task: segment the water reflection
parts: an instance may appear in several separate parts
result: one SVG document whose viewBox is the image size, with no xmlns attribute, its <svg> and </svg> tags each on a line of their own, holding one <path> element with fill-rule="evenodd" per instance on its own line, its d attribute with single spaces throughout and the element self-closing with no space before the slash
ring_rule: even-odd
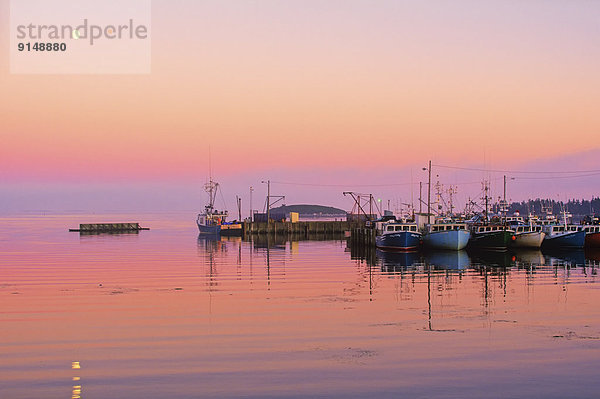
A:
<svg viewBox="0 0 600 399">
<path fill-rule="evenodd" d="M 269 237 L 246 241 L 229 237 L 198 237 L 187 216 L 176 223 L 167 215 L 162 228 L 137 236 L 85 237 L 52 233 L 61 230 L 49 222 L 24 224 L 16 233 L 24 239 L 0 242 L 0 297 L 4 356 L 0 356 L 1 398 L 92 396 L 158 399 L 201 392 L 203 397 L 435 397 L 492 398 L 501 389 L 504 397 L 595 397 L 600 385 L 594 374 L 600 365 L 600 319 L 597 271 L 600 255 L 597 250 L 580 251 L 560 253 L 534 251 L 389 253 L 369 248 L 351 248 L 341 239 L 312 240 Z M 0 232 L 10 238 L 15 226 Z"/>
<path fill-rule="evenodd" d="M 73 378 L 72 376 L 72 381 L 76 383 L 76 384 L 72 386 L 72 394 L 71 398 L 74 399 L 81 399 L 82 387 L 82 386 L 80 382 L 81 378 L 78 376 L 74 376 Z M 79 370 L 81 369 L 80 362 L 75 362 L 75 360 L 72 364 L 71 368 L 74 370 Z"/>
<path fill-rule="evenodd" d="M 451 270 L 463 270 L 469 267 L 470 263 L 470 258 L 468 254 L 464 249 L 460 251 L 432 251 L 424 253 L 424 258 L 427 264 L 437 268 Z"/>
<path fill-rule="evenodd" d="M 422 255 L 418 252 L 403 252 L 385 251 L 378 249 L 375 251 L 376 257 L 380 264 L 382 272 L 387 273 L 399 273 L 411 269 L 415 269 L 422 266 Z"/>
<path fill-rule="evenodd" d="M 580 249 L 565 251 L 546 251 L 519 249 L 507 251 L 466 250 L 460 251 L 416 251 L 412 252 L 388 251 L 379 249 L 357 248 L 350 248 L 351 259 L 363 261 L 371 265 L 381 266 L 383 272 L 390 272 L 413 269 L 428 265 L 437 269 L 452 270 L 465 270 L 469 268 L 478 269 L 482 267 L 512 269 L 532 269 L 546 266 L 551 267 L 566 266 L 570 268 L 585 267 L 592 267 L 597 268 L 600 264 L 600 250 L 585 250 Z"/>
<path fill-rule="evenodd" d="M 583 249 L 563 250 L 554 250 L 544 249 L 544 253 L 548 258 L 552 259 L 553 263 L 557 262 L 561 264 L 566 264 L 569 266 L 574 267 L 581 266 L 585 265 L 585 253 Z"/>
<path fill-rule="evenodd" d="M 218 271 L 219 260 L 224 257 L 227 252 L 228 246 L 228 241 L 218 235 L 207 235 L 199 234 L 197 240 L 198 256 L 204 259 L 203 263 L 206 267 L 205 276 L 206 274 L 206 280 L 210 292 L 210 288 L 218 286 L 218 279 L 219 269 Z"/>
<path fill-rule="evenodd" d="M 515 261 L 515 266 L 522 268 L 529 268 L 535 266 L 542 266 L 546 264 L 546 259 L 541 251 L 537 249 L 528 249 L 525 248 L 521 249 L 517 249 L 514 251 Z"/>
<path fill-rule="evenodd" d="M 427 266 L 433 269 L 463 271 L 469 269 L 478 270 L 482 268 L 526 269 L 531 271 L 543 267 L 589 267 L 595 270 L 600 263 L 600 249 L 551 250 L 521 249 L 513 249 L 506 251 L 480 250 L 442 251 L 417 251 L 411 252 L 389 251 L 363 246 L 351 246 L 346 242 L 345 252 L 350 254 L 350 260 L 356 260 L 380 268 L 383 273 L 392 273 L 410 270 L 425 270 Z M 236 262 L 239 266 L 246 260 L 250 265 L 257 256 L 262 256 L 268 271 L 269 271 L 274 254 L 278 262 L 284 262 L 287 254 L 297 254 L 301 252 L 301 242 L 307 242 L 330 241 L 343 242 L 339 235 L 321 235 L 322 237 L 308 237 L 300 236 L 295 239 L 280 235 L 263 235 L 246 238 L 198 235 L 198 255 L 206 260 L 211 275 L 216 272 L 217 259 L 235 252 L 237 258 Z"/>
</svg>

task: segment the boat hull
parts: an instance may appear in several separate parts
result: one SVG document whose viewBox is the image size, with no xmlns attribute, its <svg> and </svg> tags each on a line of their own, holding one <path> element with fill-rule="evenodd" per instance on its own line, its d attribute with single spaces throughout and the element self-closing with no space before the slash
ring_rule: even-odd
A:
<svg viewBox="0 0 600 399">
<path fill-rule="evenodd" d="M 197 223 L 197 224 L 200 234 L 204 234 L 211 235 L 220 234 L 221 230 L 221 226 L 219 225 L 209 225 L 211 226 L 204 225 Z"/>
<path fill-rule="evenodd" d="M 423 242 L 424 246 L 434 249 L 451 250 L 460 250 L 466 247 L 470 238 L 470 232 L 466 230 L 450 230 L 444 231 L 430 232 L 423 237 Z"/>
<path fill-rule="evenodd" d="M 600 233 L 587 233 L 585 237 L 585 247 L 589 247 L 600 248 Z"/>
<path fill-rule="evenodd" d="M 412 250 L 416 250 L 421 246 L 422 236 L 419 232 L 399 231 L 392 233 L 384 234 L 376 237 L 376 245 L 378 248 L 398 250 L 408 251 Z"/>
<path fill-rule="evenodd" d="M 544 232 L 535 231 L 533 232 L 524 232 L 515 234 L 515 239 L 511 246 L 522 248 L 540 248 L 544 240 L 545 236 Z"/>
<path fill-rule="evenodd" d="M 470 247 L 485 249 L 506 249 L 513 242 L 515 237 L 513 231 L 499 230 L 501 231 L 481 232 L 474 232 L 471 234 L 471 238 L 469 242 Z"/>
<path fill-rule="evenodd" d="M 562 234 L 558 234 L 553 236 L 547 235 L 544 240 L 543 244 L 545 247 L 558 248 L 583 248 L 585 245 L 586 233 L 582 231 L 578 231 L 574 232 L 569 232 Z"/>
</svg>

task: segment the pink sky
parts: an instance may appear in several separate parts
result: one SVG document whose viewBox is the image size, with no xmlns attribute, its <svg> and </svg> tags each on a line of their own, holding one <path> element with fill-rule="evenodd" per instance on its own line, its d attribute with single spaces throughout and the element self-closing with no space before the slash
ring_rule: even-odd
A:
<svg viewBox="0 0 600 399">
<path fill-rule="evenodd" d="M 550 167 L 559 170 L 600 169 L 596 150 L 600 148 L 600 53 L 598 49 L 600 2 L 529 1 L 525 2 L 434 1 L 425 3 L 417 1 L 289 1 L 173 2 L 153 0 L 151 75 L 10 75 L 6 34 L 0 36 L 0 122 L 0 172 L 5 200 L 0 209 L 45 209 L 49 203 L 69 209 L 106 208 L 137 209 L 140 197 L 148 207 L 190 209 L 203 202 L 200 187 L 206 178 L 208 146 L 212 147 L 213 169 L 223 184 L 231 207 L 236 193 L 247 197 L 248 187 L 268 178 L 279 181 L 330 184 L 362 185 L 401 182 L 419 181 L 419 168 L 432 158 L 438 164 L 506 169 Z M 597 195 L 590 186 L 598 187 L 597 176 L 565 182 L 553 181 L 553 186 L 513 182 L 513 200 L 542 195 L 572 197 Z M 315 202 L 344 206 L 343 188 L 327 191 L 284 185 L 289 202 Z M 401 185 L 383 190 L 383 198 L 410 198 L 410 190 Z M 8 24 L 8 0 L 0 0 L 0 23 L 6 31 Z M 168 185 L 174 198 L 161 194 L 150 200 L 147 193 L 160 193 Z M 457 175 L 447 174 L 447 184 L 459 183 Z M 465 186 L 463 193 L 478 191 Z M 476 174 L 464 178 L 481 180 Z"/>
</svg>

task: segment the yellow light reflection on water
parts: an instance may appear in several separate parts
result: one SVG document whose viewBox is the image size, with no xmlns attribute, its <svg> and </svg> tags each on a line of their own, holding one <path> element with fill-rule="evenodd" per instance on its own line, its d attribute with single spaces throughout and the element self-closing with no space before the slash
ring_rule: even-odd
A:
<svg viewBox="0 0 600 399">
<path fill-rule="evenodd" d="M 72 399 L 81 399 L 82 386 L 80 385 L 73 385 L 72 390 Z M 77 369 L 77 370 L 81 369 L 81 367 L 80 362 L 72 362 L 72 369 Z M 73 378 L 72 376 L 72 381 L 80 381 L 81 378 L 78 376 L 74 376 Z"/>
</svg>

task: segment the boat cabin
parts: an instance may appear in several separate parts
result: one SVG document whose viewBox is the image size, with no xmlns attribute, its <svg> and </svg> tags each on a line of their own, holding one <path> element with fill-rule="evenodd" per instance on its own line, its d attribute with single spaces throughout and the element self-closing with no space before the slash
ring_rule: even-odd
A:
<svg viewBox="0 0 600 399">
<path fill-rule="evenodd" d="M 518 233 L 540 232 L 542 231 L 542 226 L 540 225 L 518 225 L 520 226 L 515 226 L 515 232 Z"/>
<path fill-rule="evenodd" d="M 224 223 L 228 214 L 226 211 L 215 211 L 212 213 L 208 211 L 202 214 L 198 214 L 197 219 L 197 223 L 201 225 L 207 226 L 211 226 L 220 225 Z"/>
<path fill-rule="evenodd" d="M 411 231 L 415 232 L 419 229 L 418 228 L 416 224 L 390 224 L 386 225 L 384 230 L 385 232 L 404 231 Z"/>
<path fill-rule="evenodd" d="M 503 223 L 512 224 L 523 224 L 524 222 L 524 217 L 520 216 L 505 216 L 507 217 L 502 217 L 501 219 Z"/>
<path fill-rule="evenodd" d="M 596 233 L 600 233 L 600 225 L 585 225 L 580 227 L 580 231 L 582 231 L 586 232 L 586 234 Z"/>
<path fill-rule="evenodd" d="M 450 231 L 457 230 L 467 230 L 467 225 L 463 223 L 448 223 L 446 224 L 435 224 L 430 226 L 430 232 Z"/>
<path fill-rule="evenodd" d="M 550 225 L 546 227 L 546 231 L 550 233 L 551 234 L 558 234 L 562 233 L 575 232 L 579 231 L 580 226 L 574 225 L 566 225 L 562 224 L 564 225 Z"/>
<path fill-rule="evenodd" d="M 507 226 L 501 225 L 484 225 L 480 226 L 475 226 L 473 230 L 476 233 L 485 233 L 503 231 L 512 231 L 512 229 Z"/>
</svg>

